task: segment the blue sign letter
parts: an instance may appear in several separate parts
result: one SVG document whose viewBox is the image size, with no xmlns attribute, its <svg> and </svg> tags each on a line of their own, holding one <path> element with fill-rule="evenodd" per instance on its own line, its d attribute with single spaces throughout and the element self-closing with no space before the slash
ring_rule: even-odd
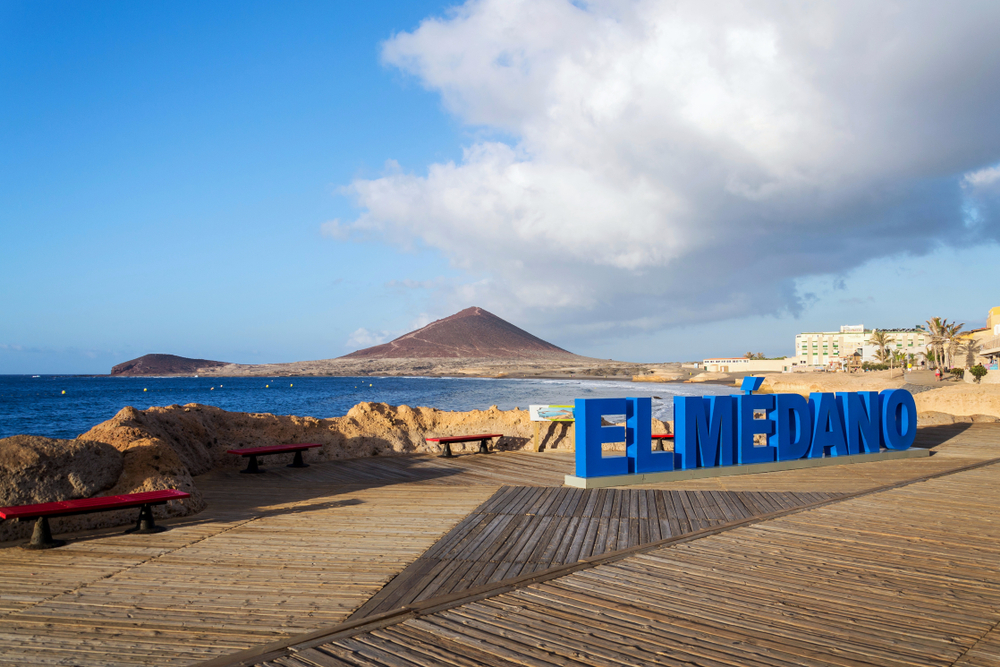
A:
<svg viewBox="0 0 1000 667">
<path fill-rule="evenodd" d="M 694 397 L 674 396 L 675 435 L 675 450 L 679 455 L 682 470 L 721 465 L 725 466 L 734 464 L 734 404 L 732 396 Z"/>
<path fill-rule="evenodd" d="M 823 458 L 826 454 L 838 456 L 845 456 L 849 454 L 842 416 L 834 393 L 811 393 L 809 401 L 811 410 L 813 414 L 813 436 L 808 458 Z"/>
<path fill-rule="evenodd" d="M 878 392 L 840 392 L 836 394 L 838 403 L 844 418 L 846 429 L 847 446 L 851 454 L 868 453 L 879 453 L 881 438 L 879 401 Z"/>
<path fill-rule="evenodd" d="M 904 390 L 890 389 L 881 391 L 880 395 L 883 441 L 887 448 L 895 450 L 907 450 L 913 443 L 916 435 L 917 411 L 912 394 Z"/>
<path fill-rule="evenodd" d="M 629 459 L 629 471 L 633 473 L 644 473 L 670 471 L 675 469 L 674 463 L 675 453 L 671 451 L 652 452 L 651 413 L 651 397 L 644 398 L 627 398 L 626 431 L 627 452 Z"/>
<path fill-rule="evenodd" d="M 812 419 L 807 400 L 803 396 L 796 394 L 779 394 L 775 397 L 775 407 L 772 418 L 775 423 L 775 433 L 769 439 L 769 443 L 776 448 L 777 460 L 784 461 L 801 459 L 808 453 L 811 441 Z"/>
<path fill-rule="evenodd" d="M 628 460 L 627 456 L 602 457 L 602 443 L 626 441 L 625 428 L 620 426 L 602 426 L 602 414 L 626 414 L 628 402 L 624 399 L 576 399 L 574 412 L 575 420 L 575 442 L 576 474 L 581 478 L 629 474 Z"/>
<path fill-rule="evenodd" d="M 774 423 L 768 418 L 758 420 L 754 418 L 754 412 L 762 410 L 766 413 L 773 412 L 775 403 L 773 395 L 749 395 L 737 396 L 738 412 L 738 456 L 740 465 L 773 462 L 775 458 L 775 448 L 771 445 L 759 447 L 754 446 L 754 434 L 761 434 L 769 436 L 773 433 Z"/>
</svg>

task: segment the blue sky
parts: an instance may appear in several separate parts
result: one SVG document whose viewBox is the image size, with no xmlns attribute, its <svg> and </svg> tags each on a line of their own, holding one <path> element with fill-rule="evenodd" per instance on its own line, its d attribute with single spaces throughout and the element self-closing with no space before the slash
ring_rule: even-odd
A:
<svg viewBox="0 0 1000 667">
<path fill-rule="evenodd" d="M 390 338 L 473 304 L 581 355 L 640 361 L 696 359 L 755 351 L 790 354 L 794 333 L 858 323 L 883 327 L 910 326 L 936 315 L 981 326 L 996 297 L 1000 134 L 994 6 L 971 3 L 944 18 L 934 4 L 910 4 L 906 16 L 861 4 L 749 13 L 738 5 L 558 2 L 230 3 L 6 2 L 0 10 L 0 373 L 105 373 L 114 364 L 151 352 L 250 363 L 329 358 Z"/>
</svg>

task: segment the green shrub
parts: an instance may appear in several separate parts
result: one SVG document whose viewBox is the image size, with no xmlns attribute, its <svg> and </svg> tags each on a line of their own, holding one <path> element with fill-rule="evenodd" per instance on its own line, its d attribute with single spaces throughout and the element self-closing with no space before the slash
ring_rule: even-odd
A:
<svg viewBox="0 0 1000 667">
<path fill-rule="evenodd" d="M 960 379 L 964 377 L 964 369 L 960 368 L 952 368 L 951 370 L 950 368 L 950 373 Z"/>
<path fill-rule="evenodd" d="M 862 370 L 870 370 L 874 371 L 883 370 L 889 370 L 889 365 L 884 363 L 862 362 Z"/>
<path fill-rule="evenodd" d="M 982 378 L 987 374 L 987 370 L 982 364 L 978 364 L 970 368 L 970 372 L 974 378 L 976 383 L 979 383 Z"/>
</svg>

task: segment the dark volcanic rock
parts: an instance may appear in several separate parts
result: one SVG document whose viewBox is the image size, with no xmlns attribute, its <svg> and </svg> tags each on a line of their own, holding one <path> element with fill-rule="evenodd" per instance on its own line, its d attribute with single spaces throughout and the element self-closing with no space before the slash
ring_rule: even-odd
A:
<svg viewBox="0 0 1000 667">
<path fill-rule="evenodd" d="M 418 330 L 406 334 L 388 343 L 356 351 L 341 358 L 491 358 L 498 359 L 575 357 L 576 355 L 543 340 L 478 307 L 471 307 L 451 316 L 434 322 Z"/>
<path fill-rule="evenodd" d="M 110 375 L 115 376 L 123 375 L 128 376 L 159 375 L 184 375 L 196 373 L 201 368 L 224 366 L 226 362 L 186 358 L 178 356 L 165 354 L 150 354 L 116 365 L 112 369 Z"/>
</svg>

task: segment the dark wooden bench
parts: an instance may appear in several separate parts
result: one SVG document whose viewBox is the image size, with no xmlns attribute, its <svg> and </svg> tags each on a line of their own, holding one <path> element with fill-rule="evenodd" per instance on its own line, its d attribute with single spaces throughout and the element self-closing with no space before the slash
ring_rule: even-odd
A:
<svg viewBox="0 0 1000 667">
<path fill-rule="evenodd" d="M 154 533 L 164 531 L 164 527 L 155 525 L 151 507 L 173 500 L 188 498 L 191 494 L 177 490 L 164 490 L 112 496 L 98 497 L 0 508 L 0 519 L 16 519 L 20 521 L 36 520 L 30 542 L 23 547 L 30 549 L 47 549 L 63 545 L 66 541 L 53 539 L 47 518 L 140 507 L 137 525 L 126 533 Z"/>
<path fill-rule="evenodd" d="M 258 466 L 257 456 L 291 452 L 295 453 L 293 462 L 286 467 L 299 468 L 309 467 L 305 464 L 301 455 L 304 450 L 321 447 L 321 444 L 311 443 L 296 443 L 290 444 L 228 450 L 227 453 L 249 457 L 248 467 L 240 472 L 244 473 L 253 474 L 266 472 Z"/>
<path fill-rule="evenodd" d="M 674 434 L 653 434 L 652 437 L 653 441 L 655 442 L 654 451 L 663 451 L 663 445 L 662 441 L 666 439 L 674 439 Z"/>
<path fill-rule="evenodd" d="M 503 434 L 474 434 L 476 435 L 429 437 L 424 439 L 428 442 L 436 442 L 444 446 L 443 450 L 442 457 L 452 457 L 451 443 L 460 443 L 476 441 L 480 441 L 480 447 L 478 453 L 486 454 L 490 453 L 488 444 L 491 439 L 503 437 Z"/>
</svg>

